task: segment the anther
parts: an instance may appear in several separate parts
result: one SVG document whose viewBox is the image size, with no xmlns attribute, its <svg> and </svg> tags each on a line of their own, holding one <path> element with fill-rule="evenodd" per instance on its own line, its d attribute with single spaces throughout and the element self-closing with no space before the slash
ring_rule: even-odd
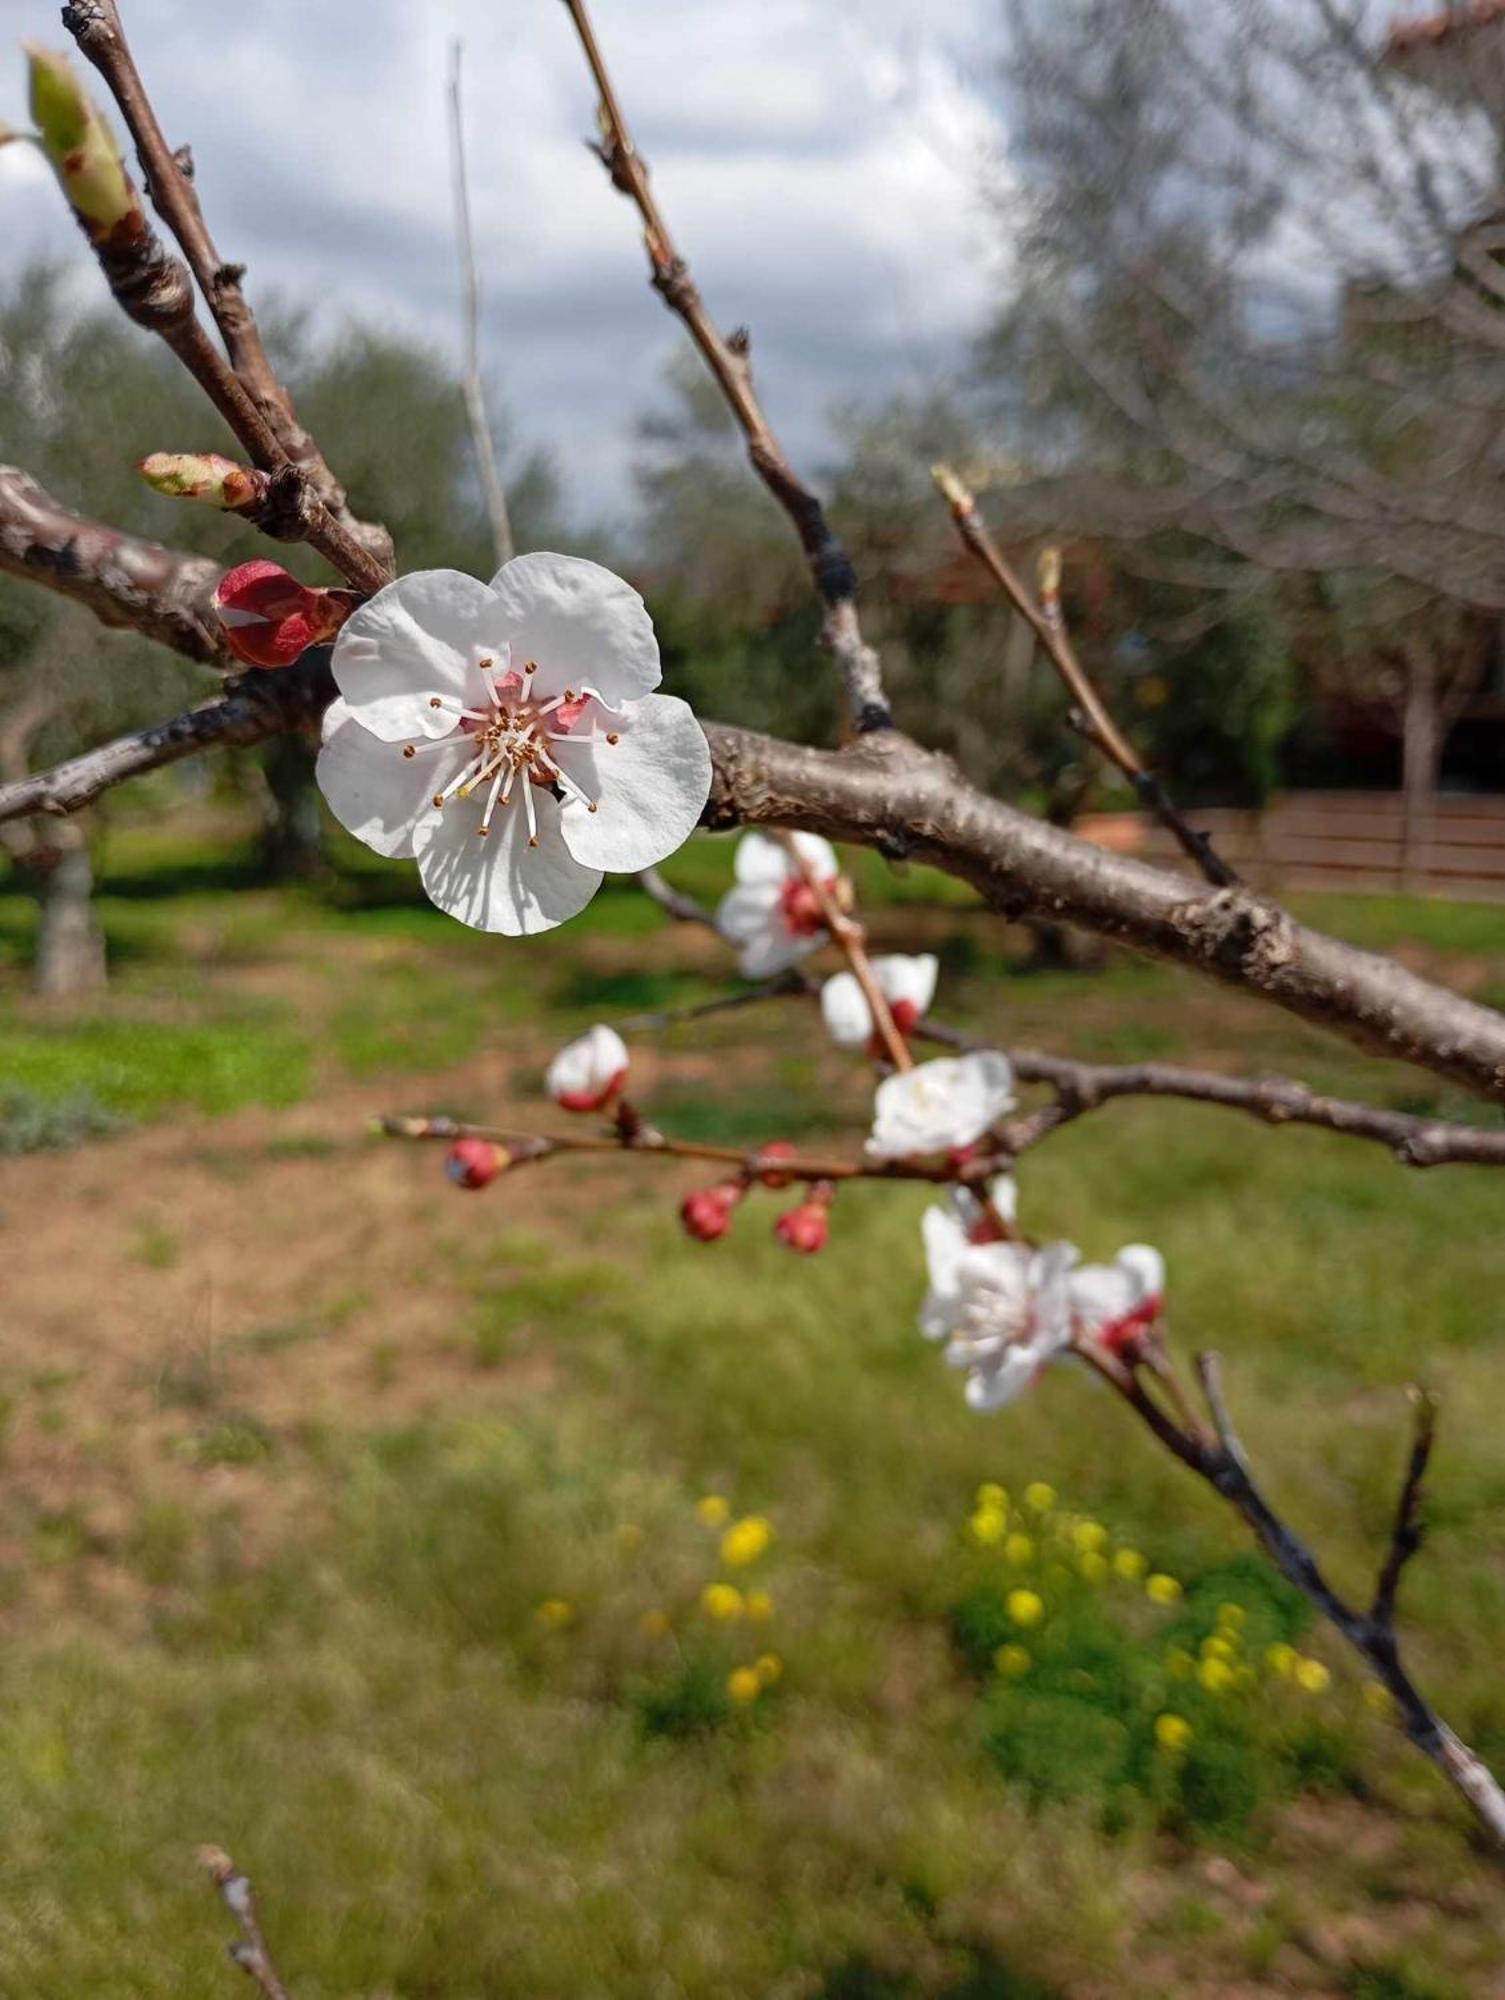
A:
<svg viewBox="0 0 1505 2000">
<path fill-rule="evenodd" d="M 412 759 L 417 755 L 416 746 L 410 744 L 403 747 L 402 755 L 406 759 Z"/>
<path fill-rule="evenodd" d="M 530 675 L 536 673 L 538 667 L 536 661 L 530 661 L 525 664 L 524 672 Z"/>
<path fill-rule="evenodd" d="M 607 732 L 605 739 L 608 745 L 615 745 L 621 740 L 618 732 Z"/>
<path fill-rule="evenodd" d="M 479 669 L 488 670 L 493 668 L 496 663 L 493 657 L 488 656 L 481 658 L 478 662 Z"/>
<path fill-rule="evenodd" d="M 433 794 L 432 801 L 433 806 L 437 808 L 442 808 L 445 802 L 444 794 Z"/>
<path fill-rule="evenodd" d="M 433 709 L 438 709 L 443 707 L 443 701 L 439 696 L 434 696 L 429 699 L 428 705 Z"/>
<path fill-rule="evenodd" d="M 489 837 L 490 829 L 487 825 L 483 824 L 476 828 L 477 837 L 485 839 Z"/>
<path fill-rule="evenodd" d="M 598 802 L 593 801 L 588 804 L 588 813 L 595 814 L 598 810 Z"/>
<path fill-rule="evenodd" d="M 528 845 L 531 848 L 537 848 L 539 845 L 539 839 L 537 835 L 534 835 L 529 838 Z"/>
</svg>

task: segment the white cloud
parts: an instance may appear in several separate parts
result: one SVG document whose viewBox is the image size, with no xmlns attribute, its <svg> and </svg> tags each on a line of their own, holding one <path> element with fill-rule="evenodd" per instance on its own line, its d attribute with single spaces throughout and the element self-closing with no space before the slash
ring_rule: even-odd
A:
<svg viewBox="0 0 1505 2000">
<path fill-rule="evenodd" d="M 555 451 L 577 503 L 593 511 L 623 502 L 634 417 L 653 399 L 677 332 L 648 286 L 635 216 L 581 143 L 594 118 L 591 83 L 558 0 L 370 0 L 363 6 L 318 7 L 307 0 L 130 0 L 127 24 L 170 140 L 192 140 L 205 206 L 224 252 L 250 264 L 252 296 L 277 291 L 335 320 L 353 311 L 454 347 L 457 339 L 443 91 L 449 38 L 464 37 L 470 173 L 485 287 L 487 355 L 521 434 Z M 989 0 L 959 0 L 942 41 L 927 0 L 596 0 L 596 25 L 673 227 L 722 322 L 751 324 L 764 394 L 798 458 L 818 461 L 828 442 L 824 412 L 836 399 L 922 386 L 959 360 L 993 290 L 987 217 L 978 193 L 981 159 L 997 139 L 984 83 L 992 15 Z M 36 162 L 15 146 L 0 152 L 0 278 L 39 252 L 78 257 L 78 242 Z M 49 0 L 0 0 L 5 29 L 55 44 L 61 35 Z M 0 118 L 18 111 L 19 90 L 0 93 Z"/>
</svg>

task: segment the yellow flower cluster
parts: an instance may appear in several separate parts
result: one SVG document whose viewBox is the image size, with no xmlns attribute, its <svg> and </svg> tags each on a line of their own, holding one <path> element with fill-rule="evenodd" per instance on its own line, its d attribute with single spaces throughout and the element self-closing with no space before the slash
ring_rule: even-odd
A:
<svg viewBox="0 0 1505 2000">
<path fill-rule="evenodd" d="M 1265 1656 L 1267 1667 L 1277 1676 L 1291 1680 L 1306 1693 L 1319 1694 L 1325 1692 L 1331 1685 L 1331 1671 L 1319 1660 L 1301 1655 L 1286 1642 L 1277 1642 L 1267 1648 Z"/>
<path fill-rule="evenodd" d="M 783 1676 L 783 1663 L 775 1654 L 763 1654 L 752 1665 L 736 1667 L 727 1675 L 726 1692 L 732 1703 L 742 1706 L 748 1705 Z"/>
</svg>

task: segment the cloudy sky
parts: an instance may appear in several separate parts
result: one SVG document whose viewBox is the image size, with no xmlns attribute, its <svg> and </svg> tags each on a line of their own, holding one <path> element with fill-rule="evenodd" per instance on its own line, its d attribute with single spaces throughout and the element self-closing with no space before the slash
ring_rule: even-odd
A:
<svg viewBox="0 0 1505 2000">
<path fill-rule="evenodd" d="M 463 37 L 472 192 L 485 295 L 486 360 L 523 439 L 551 449 L 580 511 L 624 504 L 634 418 L 654 397 L 677 332 L 647 283 L 634 215 L 581 144 L 594 118 L 590 84 L 560 0 L 127 0 L 126 21 L 171 142 L 192 140 L 204 202 L 222 251 L 250 263 L 252 298 L 270 291 L 411 330 L 454 352 L 458 342 L 444 103 L 448 41 Z M 834 400 L 930 386 L 954 366 L 997 280 L 979 182 L 998 137 L 986 97 L 996 9 L 986 0 L 673 0 L 596 0 L 596 26 L 671 223 L 721 324 L 749 323 L 765 401 L 798 459 L 819 462 Z M 0 279 L 39 252 L 80 258 L 80 246 L 29 148 L 0 150 Z M 2 37 L 64 42 L 53 0 L 0 0 Z M 20 63 L 0 83 L 0 118 L 22 123 Z"/>
</svg>

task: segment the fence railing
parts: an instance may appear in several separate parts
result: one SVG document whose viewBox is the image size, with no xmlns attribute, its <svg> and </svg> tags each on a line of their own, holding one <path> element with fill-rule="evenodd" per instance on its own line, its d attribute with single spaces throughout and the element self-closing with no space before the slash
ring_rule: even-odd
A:
<svg viewBox="0 0 1505 2000">
<path fill-rule="evenodd" d="M 1398 792 L 1292 792 L 1276 796 L 1262 812 L 1214 808 L 1187 813 L 1191 823 L 1208 831 L 1220 853 L 1251 883 L 1268 889 L 1395 891 L 1505 903 L 1505 794 L 1440 795 L 1411 854 L 1405 851 L 1403 803 Z M 1158 825 L 1138 813 L 1088 814 L 1076 822 L 1076 832 L 1107 848 L 1189 872 L 1190 863 Z"/>
</svg>

